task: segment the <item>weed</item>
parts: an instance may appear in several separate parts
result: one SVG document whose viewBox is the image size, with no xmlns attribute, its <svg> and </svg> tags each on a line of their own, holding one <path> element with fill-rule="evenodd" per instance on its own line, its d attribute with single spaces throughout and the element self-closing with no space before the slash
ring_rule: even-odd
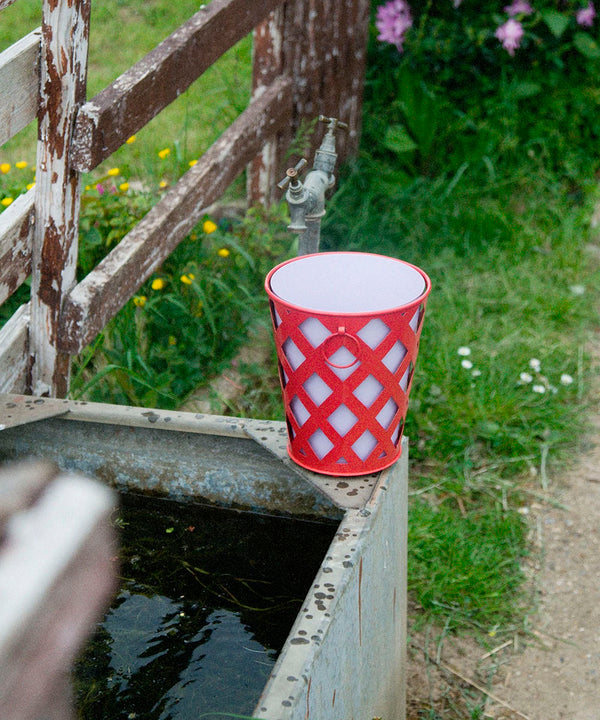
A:
<svg viewBox="0 0 600 720">
<path fill-rule="evenodd" d="M 100 401 L 172 408 L 179 406 L 189 394 L 216 374 L 231 360 L 259 314 L 267 315 L 266 300 L 263 296 L 262 283 L 266 270 L 286 253 L 289 241 L 281 228 L 279 211 L 271 215 L 257 209 L 240 221 L 225 221 L 219 225 L 206 217 L 180 245 L 99 336 L 76 360 L 71 385 L 71 396 Z M 98 211 L 99 203 L 92 205 L 94 222 L 90 224 L 99 240 L 81 254 L 86 258 L 101 245 L 107 250 L 115 225 L 122 232 L 124 227 Z M 121 212 L 129 222 L 146 200 L 146 195 L 137 196 L 129 192 L 121 198 Z M 82 222 L 85 228 L 90 226 L 89 217 Z M 90 231 L 86 230 L 84 246 Z"/>
</svg>

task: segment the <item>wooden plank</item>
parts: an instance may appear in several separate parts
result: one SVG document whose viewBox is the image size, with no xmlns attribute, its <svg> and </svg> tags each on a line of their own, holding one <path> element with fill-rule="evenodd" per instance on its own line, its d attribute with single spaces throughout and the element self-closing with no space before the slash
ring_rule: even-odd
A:
<svg viewBox="0 0 600 720">
<path fill-rule="evenodd" d="M 57 351 L 60 311 L 64 294 L 76 284 L 76 273 L 80 195 L 79 174 L 72 167 L 72 139 L 75 114 L 85 99 L 87 72 L 87 57 L 91 0 L 47 0 L 43 4 L 41 68 L 36 193 L 36 218 L 33 241 L 30 344 L 32 383 L 31 391 L 36 395 L 62 397 L 67 393 L 71 358 Z"/>
<path fill-rule="evenodd" d="M 288 133 L 277 142 L 269 143 L 250 166 L 248 177 L 248 195 L 251 203 L 271 203 L 277 196 L 275 184 L 285 169 L 282 164 L 293 136 L 300 128 L 303 120 L 312 120 L 320 114 L 338 118 L 349 125 L 349 133 L 339 133 L 337 139 L 339 161 L 358 151 L 367 40 L 369 23 L 369 0 L 347 0 L 343 4 L 336 0 L 296 0 L 287 2 L 280 12 L 273 14 L 255 31 L 253 78 L 253 94 L 258 95 L 267 86 L 273 74 L 287 74 L 295 80 L 292 116 Z M 312 139 L 316 148 L 324 131 L 323 127 Z M 289 159 L 287 165 L 293 165 L 296 159 Z"/>
<path fill-rule="evenodd" d="M 256 99 L 262 95 L 275 78 L 283 74 L 283 57 L 282 48 L 284 39 L 285 17 L 285 7 L 280 7 L 275 10 L 255 29 L 253 41 L 253 69 L 252 98 Z M 291 139 L 292 117 L 290 116 L 288 127 L 283 129 L 278 135 L 268 140 L 249 166 L 247 176 L 247 198 L 250 206 L 261 204 L 268 206 L 276 200 L 276 185 L 281 180 L 283 159 L 285 155 L 284 147 L 288 147 Z"/>
<path fill-rule="evenodd" d="M 303 119 L 313 119 L 321 114 L 330 117 L 335 117 L 349 124 L 357 121 L 357 116 L 347 117 L 348 99 L 358 90 L 354 86 L 353 72 L 361 69 L 353 58 L 356 53 L 364 60 L 366 37 L 368 29 L 368 0 L 348 0 L 342 4 L 335 0 L 298 0 L 286 15 L 285 40 L 283 44 L 284 60 L 284 72 L 296 79 L 293 126 L 295 131 L 299 128 Z M 340 133 L 337 152 L 341 161 L 346 157 L 344 136 Z M 364 65 L 356 81 L 361 87 L 364 80 Z M 350 136 L 357 137 L 357 129 L 351 125 L 349 131 Z M 325 129 L 313 139 L 316 145 Z"/>
<path fill-rule="evenodd" d="M 347 157 L 358 153 L 362 122 L 362 112 L 363 96 L 370 14 L 370 0 L 353 0 L 347 11 L 347 21 L 340 23 L 342 34 L 338 48 L 340 72 L 344 73 L 345 80 L 344 92 L 340 100 L 339 116 L 350 126 L 343 145 L 341 157 Z"/>
<path fill-rule="evenodd" d="M 19 308 L 0 330 L 0 393 L 23 393 L 27 389 L 28 379 L 28 357 L 29 353 L 28 332 L 30 317 L 30 307 L 27 303 Z"/>
<path fill-rule="evenodd" d="M 35 119 L 37 110 L 39 75 L 40 32 L 39 28 L 25 36 L 0 54 L 0 96 L 3 100 L 0 104 L 0 146 L 6 142 Z"/>
<path fill-rule="evenodd" d="M 43 490 L 58 473 L 58 467 L 53 463 L 45 461 L 24 462 L 3 465 L 0 471 L 0 543 L 3 536 L 10 517 L 29 508 L 39 497 Z"/>
<path fill-rule="evenodd" d="M 299 0 L 286 6 L 286 21 L 283 46 L 284 58 L 284 72 L 295 78 L 293 132 L 297 131 L 301 117 L 313 117 L 319 111 L 310 105 L 309 99 L 313 86 L 308 76 L 311 67 L 312 55 L 310 44 L 310 35 L 308 31 L 309 15 L 309 0 Z"/>
<path fill-rule="evenodd" d="M 184 91 L 227 50 L 244 37 L 283 0 L 213 0 L 143 58 L 81 108 L 77 118 L 74 140 L 75 148 L 74 167 L 83 172 L 89 172 L 110 155 Z"/>
<path fill-rule="evenodd" d="M 0 0 L 0 10 L 2 10 L 16 2 L 16 0 Z"/>
<path fill-rule="evenodd" d="M 71 694 L 67 680 L 71 664 L 103 613 L 116 587 L 115 557 L 117 553 L 115 534 L 110 520 L 116 497 L 107 487 L 79 475 L 60 474 L 52 481 L 34 505 L 13 517 L 7 528 L 0 558 L 0 715 L 3 720 L 46 718 L 65 720 L 72 718 Z"/>
<path fill-rule="evenodd" d="M 108 321 L 127 301 L 145 280 L 153 273 L 200 219 L 206 207 L 216 200 L 241 172 L 262 146 L 290 117 L 292 80 L 281 78 L 248 107 L 199 160 L 118 245 L 65 299 L 60 332 L 57 337 L 62 352 L 76 353 L 89 343 Z"/>
<path fill-rule="evenodd" d="M 34 219 L 34 188 L 20 196 L 5 210 L 0 215 L 0 305 L 24 282 L 31 270 L 31 253 Z"/>
</svg>

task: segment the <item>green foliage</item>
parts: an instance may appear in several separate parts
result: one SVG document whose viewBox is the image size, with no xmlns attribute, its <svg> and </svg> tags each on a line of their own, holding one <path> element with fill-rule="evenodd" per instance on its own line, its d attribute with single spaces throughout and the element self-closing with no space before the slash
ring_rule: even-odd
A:
<svg viewBox="0 0 600 720">
<path fill-rule="evenodd" d="M 180 244 L 159 270 L 110 323 L 90 347 L 85 350 L 76 361 L 71 387 L 72 397 L 84 397 L 91 400 L 154 407 L 177 408 L 186 396 L 221 370 L 245 340 L 248 329 L 259 314 L 268 315 L 262 285 L 266 271 L 288 252 L 290 242 L 284 231 L 280 211 L 270 214 L 257 209 L 251 212 L 242 221 L 224 222 L 220 227 L 207 218 Z M 106 241 L 117 227 L 126 227 L 147 199 L 129 192 L 121 197 L 121 223 L 112 222 L 111 216 L 98 211 L 106 194 L 90 205 L 93 222 L 87 217 L 82 225 L 96 229 L 94 236 L 101 238 L 84 257 L 91 257 L 101 247 L 107 249 L 110 243 Z"/>
<path fill-rule="evenodd" d="M 191 158 L 198 158 L 246 106 L 250 96 L 252 39 L 250 34 L 228 51 L 180 96 L 138 133 L 138 143 L 131 145 L 124 145 L 106 162 L 120 167 L 129 175 L 138 177 L 146 186 L 160 178 L 154 171 L 163 169 L 156 161 L 157 153 L 165 147 L 165 139 L 178 140 L 184 167 Z M 200 4 L 194 0 L 179 0 L 175 3 L 169 0 L 126 0 L 99 0 L 91 3 L 89 50 L 88 95 L 89 100 L 161 42 L 181 24 L 198 12 Z M 0 51 L 41 24 L 41 4 L 39 0 L 21 0 L 1 11 L 0 32 Z M 35 153 L 36 129 L 33 123 L 0 149 L 0 161 L 13 162 L 24 157 L 32 158 Z"/>
<path fill-rule="evenodd" d="M 106 175 L 86 186 L 81 198 L 80 233 L 80 248 L 78 260 L 78 274 L 80 279 L 88 274 L 109 251 L 117 244 L 149 210 L 156 201 L 156 193 L 145 191 L 131 192 L 128 183 L 121 178 L 119 168 L 114 168 Z"/>
<path fill-rule="evenodd" d="M 457 171 L 464 161 L 498 157 L 493 161 L 517 169 L 525 153 L 544 154 L 547 168 L 573 182 L 586 173 L 591 159 L 600 157 L 596 149 L 600 138 L 597 83 L 598 57 L 598 22 L 591 28 L 580 27 L 575 20 L 576 2 L 562 3 L 560 12 L 554 3 L 534 3 L 536 10 L 531 16 L 519 17 L 526 31 L 520 47 L 511 58 L 495 36 L 495 30 L 507 17 L 494 2 L 463 3 L 455 10 L 450 3 L 411 3 L 415 23 L 406 36 L 402 55 L 394 47 L 377 41 L 372 34 L 365 92 L 369 110 L 364 117 L 365 147 L 373 148 L 376 162 L 392 160 L 397 173 L 389 181 L 400 181 L 399 167 L 410 180 L 416 174 L 425 175 Z M 424 103 L 410 102 L 412 86 L 418 88 Z M 435 138 L 432 145 L 416 137 L 415 131 Z"/>
<path fill-rule="evenodd" d="M 502 508 L 484 507 L 474 509 L 465 517 L 461 516 L 459 508 L 442 505 L 437 507 L 421 500 L 411 504 L 409 529 L 408 587 L 423 608 L 450 616 L 450 626 L 455 627 L 474 625 L 487 632 L 499 623 L 510 624 L 520 610 L 522 577 L 520 566 L 526 530 L 518 516 L 503 512 Z"/>
<path fill-rule="evenodd" d="M 34 179 L 34 171 L 26 160 L 20 158 L 15 165 L 8 162 L 0 162 L 0 213 L 5 210 L 22 194 L 33 187 Z"/>
<path fill-rule="evenodd" d="M 391 103 L 388 113 L 401 122 L 391 122 L 383 127 L 383 145 L 392 155 L 395 162 L 411 175 L 427 175 L 439 168 L 436 158 L 440 158 L 440 149 L 438 141 L 444 116 L 444 104 L 416 76 L 409 72 L 407 68 L 403 68 L 398 74 L 395 98 Z M 379 122 L 381 126 L 383 118 L 380 118 Z"/>
<path fill-rule="evenodd" d="M 413 3 L 415 25 L 406 39 L 403 54 L 372 39 L 366 84 L 362 152 L 343 172 L 324 221 L 325 249 L 363 250 L 397 256 L 424 268 L 432 280 L 405 431 L 410 440 L 412 496 L 410 509 L 409 584 L 426 617 L 444 616 L 448 627 L 509 627 L 525 612 L 526 600 L 521 593 L 521 563 L 527 550 L 522 514 L 533 497 L 544 496 L 561 464 L 572 455 L 586 426 L 592 363 L 584 350 L 596 318 L 600 269 L 588 252 L 588 220 L 597 201 L 597 175 L 600 170 L 600 133 L 594 52 L 595 34 L 576 28 L 572 14 L 545 12 L 534 17 L 524 46 L 512 59 L 493 36 L 491 3 L 462 5 L 454 11 L 450 3 Z"/>
</svg>

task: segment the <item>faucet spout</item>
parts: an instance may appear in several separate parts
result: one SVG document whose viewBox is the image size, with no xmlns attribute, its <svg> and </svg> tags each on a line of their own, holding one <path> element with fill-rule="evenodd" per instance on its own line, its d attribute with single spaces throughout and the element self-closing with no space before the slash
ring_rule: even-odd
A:
<svg viewBox="0 0 600 720">
<path fill-rule="evenodd" d="M 303 158 L 294 168 L 287 169 L 286 176 L 278 185 L 281 189 L 288 188 L 285 195 L 289 208 L 291 221 L 288 230 L 299 233 L 298 248 L 298 255 L 316 253 L 319 249 L 321 220 L 325 213 L 325 192 L 336 184 L 333 172 L 337 158 L 335 143 L 335 132 L 337 128 L 346 129 L 347 125 L 334 118 L 320 116 L 319 120 L 327 122 L 329 126 L 321 145 L 315 154 L 313 168 L 306 177 L 304 184 L 298 178 L 299 170 L 307 164 Z"/>
</svg>

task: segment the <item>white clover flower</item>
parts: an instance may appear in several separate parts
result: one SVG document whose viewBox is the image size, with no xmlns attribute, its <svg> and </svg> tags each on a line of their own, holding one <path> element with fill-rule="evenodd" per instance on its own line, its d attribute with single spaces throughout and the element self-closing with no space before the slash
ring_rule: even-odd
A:
<svg viewBox="0 0 600 720">
<path fill-rule="evenodd" d="M 523 384 L 527 384 L 532 382 L 533 378 L 531 374 L 526 372 L 522 372 L 519 377 L 519 381 Z"/>
<path fill-rule="evenodd" d="M 544 385 L 542 385 L 537 384 L 532 386 L 532 391 L 539 394 L 543 394 L 547 391 Z"/>
<path fill-rule="evenodd" d="M 581 296 L 585 294 L 585 286 L 581 285 L 571 285 L 569 288 L 571 293 L 575 296 Z"/>
<path fill-rule="evenodd" d="M 466 346 L 462 346 L 458 348 L 457 352 L 459 356 L 468 357 L 471 353 L 471 351 L 469 347 Z"/>
<path fill-rule="evenodd" d="M 482 375 L 481 371 L 477 369 L 473 369 L 471 374 L 472 374 L 473 377 L 478 377 Z"/>
<path fill-rule="evenodd" d="M 465 369 L 470 369 L 473 367 L 473 363 L 469 360 L 467 359 L 463 359 L 461 362 L 461 366 Z"/>
<path fill-rule="evenodd" d="M 560 378 L 560 382 L 561 384 L 566 386 L 571 385 L 574 381 L 573 377 L 570 375 L 566 373 L 562 374 Z"/>
<path fill-rule="evenodd" d="M 529 365 L 535 372 L 539 372 L 541 367 L 541 363 L 539 359 L 535 358 L 532 358 L 529 363 Z"/>
</svg>

